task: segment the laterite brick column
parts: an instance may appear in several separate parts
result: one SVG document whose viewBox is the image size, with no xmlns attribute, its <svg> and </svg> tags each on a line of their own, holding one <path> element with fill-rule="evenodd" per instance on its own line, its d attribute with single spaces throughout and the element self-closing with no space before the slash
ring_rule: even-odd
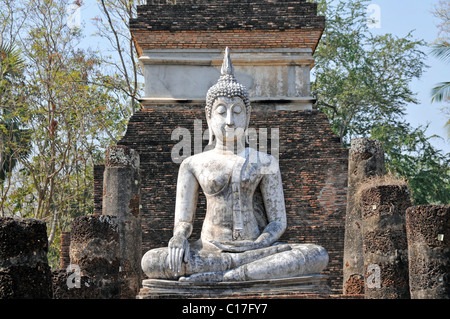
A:
<svg viewBox="0 0 450 319">
<path fill-rule="evenodd" d="M 98 165 L 94 165 L 93 173 L 94 177 L 93 187 L 94 207 L 93 215 L 101 215 L 102 213 L 103 188 L 103 182 L 104 168 L 105 170 L 104 164 L 96 164 Z"/>
<path fill-rule="evenodd" d="M 47 258 L 48 247 L 46 222 L 34 219 L 28 219 L 10 218 L 0 218 L 0 299 L 48 299 L 52 298 L 52 275 Z"/>
<path fill-rule="evenodd" d="M 87 284 L 96 288 L 97 292 L 97 298 L 102 299 L 106 299 L 121 298 L 121 285 L 120 260 L 119 225 L 119 218 L 114 216 L 98 215 L 92 215 L 78 217 L 72 222 L 71 227 L 70 260 L 71 264 L 80 266 L 80 271 L 79 275 L 89 279 L 89 282 L 81 282 L 81 286 Z"/>
<path fill-rule="evenodd" d="M 356 192 L 361 183 L 368 178 L 385 174 L 385 167 L 384 154 L 381 143 L 376 140 L 370 140 L 366 138 L 359 138 L 351 141 L 351 147 L 349 151 L 348 181 L 347 200 L 347 206 L 345 224 L 343 281 L 343 294 L 364 294 L 364 264 L 363 249 L 361 227 L 361 208 L 355 197 Z"/>
<path fill-rule="evenodd" d="M 70 264 L 70 232 L 61 232 L 61 251 L 60 264 L 60 268 L 65 270 Z"/>
<path fill-rule="evenodd" d="M 406 212 L 409 259 L 409 274 L 411 298 L 416 299 L 450 299 L 450 205 L 432 205 L 428 206 L 418 206 L 410 207 Z"/>
<path fill-rule="evenodd" d="M 370 188 L 362 192 L 361 196 L 362 214 L 362 233 L 364 256 L 365 292 L 365 299 L 410 299 L 409 286 L 408 259 L 408 252 L 406 232 L 405 211 L 411 205 L 409 189 L 404 185 L 383 185 Z"/>
<path fill-rule="evenodd" d="M 120 270 L 123 276 L 123 281 L 121 294 L 122 298 L 135 298 L 139 291 L 141 283 L 142 234 L 141 229 L 140 202 L 140 181 L 139 166 L 140 164 L 139 155 L 136 151 L 125 146 L 109 146 L 105 155 L 105 162 L 103 198 L 103 215 L 116 216 L 119 220 L 120 248 Z"/>
</svg>

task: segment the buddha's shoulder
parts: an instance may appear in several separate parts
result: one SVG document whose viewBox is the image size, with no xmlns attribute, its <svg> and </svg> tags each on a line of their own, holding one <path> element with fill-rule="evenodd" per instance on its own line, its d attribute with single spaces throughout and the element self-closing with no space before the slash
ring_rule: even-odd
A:
<svg viewBox="0 0 450 319">
<path fill-rule="evenodd" d="M 181 165 L 187 168 L 194 167 L 201 165 L 208 165 L 212 162 L 230 161 L 234 162 L 233 156 L 225 156 L 217 154 L 214 150 L 210 150 L 202 153 L 196 154 L 191 156 L 184 159 Z M 250 164 L 255 164 L 259 166 L 269 166 L 278 165 L 277 159 L 272 155 L 265 152 L 258 151 L 253 148 L 246 148 L 244 153 L 241 153 L 240 156 L 246 157 Z"/>
<path fill-rule="evenodd" d="M 206 151 L 201 153 L 195 154 L 186 158 L 182 161 L 181 166 L 188 167 L 190 167 L 209 162 L 215 158 L 214 153 L 211 149 L 210 151 Z"/>
<path fill-rule="evenodd" d="M 253 163 L 264 166 L 274 165 L 274 164 L 278 165 L 278 162 L 276 158 L 272 155 L 265 152 L 258 151 L 253 148 L 248 148 L 246 149 L 247 153 L 246 157 L 247 156 L 250 163 Z"/>
</svg>

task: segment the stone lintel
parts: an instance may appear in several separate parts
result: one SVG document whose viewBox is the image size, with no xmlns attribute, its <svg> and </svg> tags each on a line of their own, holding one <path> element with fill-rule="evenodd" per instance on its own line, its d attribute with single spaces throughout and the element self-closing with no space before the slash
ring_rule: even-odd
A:
<svg viewBox="0 0 450 319">
<path fill-rule="evenodd" d="M 251 98 L 252 110 L 266 110 L 289 111 L 293 111 L 312 110 L 316 100 L 314 97 L 295 98 L 287 99 L 284 97 L 275 97 L 264 99 Z M 144 108 L 167 107 L 181 108 L 188 107 L 205 107 L 206 99 L 192 100 L 168 98 L 143 98 L 139 100 Z"/>
<path fill-rule="evenodd" d="M 251 101 L 261 105 L 270 104 L 273 106 L 263 108 L 277 110 L 298 110 L 311 109 L 315 101 L 310 92 L 310 71 L 314 64 L 312 49 L 306 48 L 279 48 L 275 49 L 244 49 L 230 50 L 237 80 L 248 89 Z M 191 104 L 205 104 L 206 93 L 211 86 L 215 84 L 220 76 L 220 69 L 223 59 L 223 47 L 221 50 L 211 49 L 163 49 L 145 50 L 140 60 L 143 67 L 146 86 L 144 96 L 141 101 L 144 105 Z"/>
<path fill-rule="evenodd" d="M 314 60 L 311 48 L 261 48 L 259 49 L 232 49 L 233 63 L 234 66 L 241 65 L 284 65 L 288 64 L 307 65 L 314 66 Z M 139 59 L 143 64 L 166 64 L 175 65 L 182 64 L 212 66 L 221 67 L 223 60 L 223 49 L 154 49 L 144 50 Z"/>
</svg>

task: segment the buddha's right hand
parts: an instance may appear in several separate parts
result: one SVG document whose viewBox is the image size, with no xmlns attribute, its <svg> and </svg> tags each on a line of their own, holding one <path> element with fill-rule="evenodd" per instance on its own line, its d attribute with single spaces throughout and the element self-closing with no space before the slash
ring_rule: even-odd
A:
<svg viewBox="0 0 450 319">
<path fill-rule="evenodd" d="M 176 277 L 180 273 L 181 273 L 183 261 L 187 262 L 189 258 L 189 244 L 188 240 L 184 237 L 179 235 L 174 235 L 169 242 L 168 248 L 169 256 L 169 267 L 175 274 Z"/>
</svg>

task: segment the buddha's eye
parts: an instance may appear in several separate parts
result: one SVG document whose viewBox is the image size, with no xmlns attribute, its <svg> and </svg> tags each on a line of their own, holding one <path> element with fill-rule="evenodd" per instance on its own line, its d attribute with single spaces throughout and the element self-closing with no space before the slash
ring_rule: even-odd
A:
<svg viewBox="0 0 450 319">
<path fill-rule="evenodd" d="M 216 111 L 218 114 L 222 114 L 226 113 L 226 107 L 223 105 L 219 105 L 218 107 L 217 105 Z"/>
<path fill-rule="evenodd" d="M 233 110 L 234 112 L 234 113 L 238 114 L 242 112 L 242 107 L 238 105 L 236 105 Z"/>
</svg>

